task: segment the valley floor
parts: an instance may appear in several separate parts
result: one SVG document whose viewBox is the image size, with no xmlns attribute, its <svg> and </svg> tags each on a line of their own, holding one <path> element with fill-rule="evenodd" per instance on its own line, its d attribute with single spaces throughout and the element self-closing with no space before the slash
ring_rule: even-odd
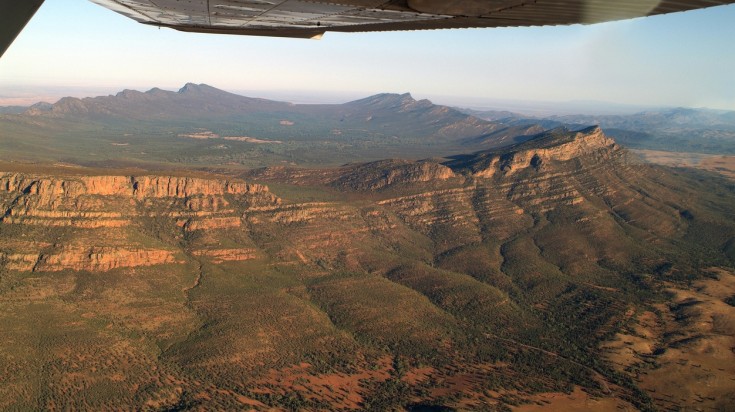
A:
<svg viewBox="0 0 735 412">
<path fill-rule="evenodd" d="M 695 153 L 658 151 L 652 150 L 632 150 L 633 153 L 640 154 L 647 161 L 656 164 L 675 167 L 687 167 L 719 173 L 731 179 L 735 180 L 735 156 L 727 155 L 719 155 Z"/>
</svg>

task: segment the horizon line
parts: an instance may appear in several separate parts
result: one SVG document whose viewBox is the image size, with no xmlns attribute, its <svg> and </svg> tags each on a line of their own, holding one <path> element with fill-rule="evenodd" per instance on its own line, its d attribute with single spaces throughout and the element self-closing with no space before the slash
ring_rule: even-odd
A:
<svg viewBox="0 0 735 412">
<path fill-rule="evenodd" d="M 225 92 L 248 98 L 257 98 L 296 104 L 342 104 L 383 94 L 401 95 L 406 94 L 417 100 L 427 99 L 435 104 L 472 110 L 501 111 L 516 112 L 520 114 L 543 111 L 559 114 L 601 115 L 632 114 L 648 111 L 682 108 L 687 109 L 735 112 L 735 108 L 729 108 L 702 106 L 662 105 L 646 103 L 637 104 L 591 99 L 551 100 L 540 100 L 516 99 L 504 97 L 486 97 L 426 94 L 418 93 L 426 97 L 416 98 L 412 92 L 336 91 L 332 90 L 318 91 L 314 90 L 276 89 L 235 89 L 229 90 L 206 83 L 187 82 L 182 86 L 173 89 L 166 86 L 141 87 L 99 86 L 22 85 L 9 86 L 17 91 L 0 93 L 0 107 L 28 107 L 42 103 L 54 104 L 66 97 L 82 99 L 114 96 L 125 90 L 130 90 L 145 93 L 156 89 L 171 92 L 179 92 L 188 85 L 207 86 Z M 597 112 L 588 109 L 577 113 L 571 107 L 558 110 L 560 105 L 593 104 L 599 106 Z M 529 105 L 537 107 L 518 108 L 497 106 L 506 104 L 510 106 L 519 105 Z M 44 94 L 38 89 L 51 89 Z M 552 106 L 557 109 L 539 107 L 547 105 Z M 449 100 L 454 102 L 441 102 L 441 100 Z M 110 93 L 110 89 L 117 91 Z"/>
</svg>

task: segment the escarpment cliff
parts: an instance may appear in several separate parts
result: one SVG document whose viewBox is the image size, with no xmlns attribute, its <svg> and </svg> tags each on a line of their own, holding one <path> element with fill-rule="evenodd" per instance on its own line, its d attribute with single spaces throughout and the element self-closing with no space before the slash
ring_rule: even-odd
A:
<svg viewBox="0 0 735 412">
<path fill-rule="evenodd" d="M 269 192 L 266 186 L 237 181 L 169 176 L 79 176 L 57 177 L 39 176 L 17 173 L 1 173 L 0 178 L 0 190 L 7 192 L 20 192 L 38 196 L 39 202 L 50 204 L 54 201 L 61 201 L 65 198 L 72 198 L 85 195 L 116 196 L 140 199 L 148 197 L 159 198 L 165 197 L 184 198 L 196 196 L 210 196 L 230 194 L 239 195 L 252 195 Z"/>
<path fill-rule="evenodd" d="M 0 256 L 6 269 L 43 271 L 76 270 L 99 272 L 120 268 L 179 263 L 181 253 L 172 241 L 202 230 L 221 230 L 237 228 L 242 224 L 242 208 L 279 205 L 280 199 L 271 193 L 266 186 L 235 180 L 166 176 L 47 176 L 8 172 L 0 174 L 0 225 L 7 227 L 10 232 L 29 230 L 46 242 L 14 244 L 13 239 L 4 239 L 0 246 Z M 219 260 L 227 260 L 225 255 Z"/>
<path fill-rule="evenodd" d="M 23 223 L 53 226 L 71 226 L 88 228 L 99 227 L 119 227 L 128 224 L 141 215 L 160 215 L 172 217 L 191 217 L 236 214 L 234 210 L 228 207 L 233 198 L 242 203 L 256 205 L 278 204 L 280 200 L 268 191 L 266 186 L 237 181 L 167 176 L 69 176 L 62 177 L 38 176 L 15 173 L 2 173 L 0 177 L 0 197 L 4 213 L 0 220 L 4 223 Z"/>
</svg>

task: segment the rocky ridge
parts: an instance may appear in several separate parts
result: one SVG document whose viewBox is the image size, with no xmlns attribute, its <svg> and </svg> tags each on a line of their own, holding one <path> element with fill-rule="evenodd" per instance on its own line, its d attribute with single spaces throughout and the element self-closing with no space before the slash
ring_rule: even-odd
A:
<svg viewBox="0 0 735 412">
<path fill-rule="evenodd" d="M 52 104 L 43 102 L 33 105 L 26 110 L 24 115 L 35 117 L 63 118 L 107 116 L 138 119 L 159 118 L 174 118 L 201 115 L 203 110 L 208 113 L 232 114 L 245 111 L 274 110 L 282 110 L 289 107 L 289 103 L 246 97 L 226 92 L 204 84 L 188 83 L 177 91 L 168 91 L 156 88 L 143 92 L 126 89 L 114 95 L 82 98 L 65 97 Z"/>
<path fill-rule="evenodd" d="M 575 132 L 570 132 L 565 129 L 558 129 L 542 133 L 530 141 L 506 148 L 501 151 L 496 150 L 477 153 L 473 155 L 461 156 L 457 159 L 446 163 L 450 168 L 466 171 L 476 177 L 491 177 L 498 173 L 505 175 L 510 175 L 527 168 L 539 169 L 543 167 L 546 162 L 564 162 L 592 155 L 610 155 L 620 150 L 615 141 L 605 135 L 599 127 L 595 126 Z"/>
<path fill-rule="evenodd" d="M 576 131 L 557 130 L 540 135 L 532 140 L 501 151 L 489 151 L 460 156 L 443 163 L 427 160 L 417 162 L 389 160 L 357 165 L 348 165 L 338 169 L 299 169 L 277 168 L 261 169 L 248 176 L 300 185 L 328 185 L 344 191 L 357 191 L 365 193 L 383 193 L 376 202 L 376 217 L 389 212 L 398 215 L 403 223 L 424 234 L 447 233 L 444 246 L 447 250 L 469 241 L 480 242 L 491 232 L 493 238 L 506 239 L 517 233 L 520 227 L 531 228 L 537 216 L 565 207 L 573 207 L 588 211 L 596 208 L 595 204 L 583 205 L 590 200 L 614 205 L 614 212 L 623 219 L 659 235 L 666 236 L 686 226 L 674 207 L 656 208 L 649 205 L 645 196 L 631 189 L 632 183 L 647 171 L 639 169 L 635 160 L 597 127 Z M 330 215 L 326 210 L 335 210 L 336 205 L 289 205 L 296 214 L 279 209 L 272 221 L 288 222 L 292 216 L 301 216 L 304 221 L 318 220 L 320 214 Z M 344 219 L 346 215 L 342 212 L 334 215 Z"/>
<path fill-rule="evenodd" d="M 8 173 L 0 176 L 0 198 L 6 211 L 0 222 L 5 225 L 70 228 L 107 234 L 92 242 L 65 249 L 62 242 L 49 238 L 49 244 L 28 255 L 15 248 L 1 249 L 9 268 L 75 267 L 79 270 L 106 270 L 122 265 L 90 257 L 90 249 L 101 248 L 103 254 L 142 256 L 152 249 L 167 250 L 216 262 L 249 260 L 269 253 L 276 258 L 301 262 L 328 261 L 340 254 L 351 254 L 351 264 L 360 266 L 361 242 L 370 243 L 373 235 L 392 243 L 395 230 L 404 227 L 430 237 L 442 232 L 442 241 L 435 245 L 439 254 L 470 242 L 481 242 L 490 237 L 503 241 L 532 226 L 539 216 L 561 208 L 576 208 L 582 216 L 597 208 L 596 203 L 613 204 L 613 214 L 657 236 L 667 236 L 688 226 L 676 207 L 655 205 L 629 186 L 643 172 L 634 167 L 626 153 L 596 127 L 576 132 L 555 131 L 501 152 L 485 152 L 458 157 L 448 162 L 389 160 L 330 169 L 263 169 L 247 175 L 263 181 L 269 180 L 299 184 L 329 186 L 338 190 L 379 195 L 368 206 L 356 206 L 347 201 L 283 202 L 264 186 L 236 180 L 154 176 L 104 176 L 42 177 Z M 138 226 L 158 240 L 154 249 L 139 241 L 109 241 L 130 238 L 126 231 Z M 182 260 L 166 253 L 141 259 L 164 263 Z M 83 257 L 60 259 L 50 257 L 60 253 L 75 253 Z M 283 233 L 294 246 L 288 247 L 271 233 Z M 272 239 L 257 247 L 252 239 Z"/>
<path fill-rule="evenodd" d="M 1 173 L 0 178 L 0 204 L 4 212 L 0 220 L 0 224 L 19 227 L 56 228 L 63 233 L 70 230 L 74 238 L 84 240 L 79 244 L 67 245 L 59 240 L 45 244 L 25 244 L 21 247 L 9 247 L 4 251 L 0 248 L 0 261 L 4 261 L 7 269 L 25 271 L 54 271 L 63 270 L 106 271 L 118 268 L 177 263 L 181 262 L 178 251 L 160 243 L 155 248 L 141 241 L 130 229 L 150 224 L 151 219 L 169 221 L 185 233 L 210 230 L 239 228 L 242 224 L 241 207 L 275 205 L 280 204 L 280 199 L 271 193 L 266 186 L 235 180 L 223 180 L 168 176 L 43 176 L 18 173 Z M 217 256 L 217 260 L 243 260 L 246 254 L 229 252 Z"/>
<path fill-rule="evenodd" d="M 428 161 L 424 162 L 413 162 L 402 160 L 384 160 L 356 166 L 347 171 L 330 183 L 332 186 L 344 189 L 367 191 L 373 191 L 400 184 L 411 184 L 423 182 L 443 181 L 455 177 L 455 173 L 449 168 L 440 164 Z"/>
</svg>

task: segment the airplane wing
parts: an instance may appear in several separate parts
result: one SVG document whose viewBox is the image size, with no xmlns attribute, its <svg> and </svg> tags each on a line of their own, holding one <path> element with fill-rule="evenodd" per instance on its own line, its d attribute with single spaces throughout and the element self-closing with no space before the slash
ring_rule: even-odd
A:
<svg viewBox="0 0 735 412">
<path fill-rule="evenodd" d="M 144 24 L 192 32 L 306 38 L 320 38 L 326 31 L 343 32 L 358 32 L 466 28 L 587 24 L 661 14 L 734 3 L 735 0 L 387 0 L 90 0 Z M 0 56 L 44 0 L 0 0 Z"/>
<path fill-rule="evenodd" d="M 327 31 L 342 32 L 359 32 L 461 28 L 479 28 L 521 26 L 565 25 L 579 23 L 587 24 L 681 11 L 733 3 L 735 0 L 388 0 L 147 0 L 90 0 L 143 23 L 193 32 L 308 38 L 319 37 Z"/>
<path fill-rule="evenodd" d="M 25 0 L 21 1 L 13 0 L 0 0 L 0 58 L 44 1 L 45 0 Z"/>
</svg>

